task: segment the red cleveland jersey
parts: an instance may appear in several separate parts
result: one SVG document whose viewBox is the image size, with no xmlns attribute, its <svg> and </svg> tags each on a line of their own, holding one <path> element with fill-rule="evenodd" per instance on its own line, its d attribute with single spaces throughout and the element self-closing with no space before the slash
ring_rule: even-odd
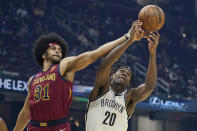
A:
<svg viewBox="0 0 197 131">
<path fill-rule="evenodd" d="M 36 74 L 31 83 L 29 89 L 30 89 L 29 106 L 31 114 L 30 118 L 31 120 L 40 121 L 48 121 L 55 120 L 67 117 L 68 115 L 68 110 L 71 104 L 72 96 L 72 91 L 73 83 L 66 80 L 60 75 L 59 68 L 59 63 L 55 65 L 51 66 L 47 71 Z"/>
</svg>

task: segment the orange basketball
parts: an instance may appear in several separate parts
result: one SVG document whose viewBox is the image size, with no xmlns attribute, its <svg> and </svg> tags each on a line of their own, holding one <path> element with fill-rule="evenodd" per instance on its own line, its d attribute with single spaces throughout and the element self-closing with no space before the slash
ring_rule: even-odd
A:
<svg viewBox="0 0 197 131">
<path fill-rule="evenodd" d="M 160 30 L 164 24 L 165 20 L 165 15 L 162 9 L 159 7 L 155 5 L 148 5 L 144 7 L 143 7 L 139 13 L 138 15 L 138 19 L 142 22 L 142 29 L 145 29 L 143 30 L 154 32 Z"/>
</svg>

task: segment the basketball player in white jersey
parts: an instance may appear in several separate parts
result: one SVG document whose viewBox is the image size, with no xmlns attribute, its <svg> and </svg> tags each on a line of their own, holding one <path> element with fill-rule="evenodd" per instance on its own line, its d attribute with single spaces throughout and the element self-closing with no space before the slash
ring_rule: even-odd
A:
<svg viewBox="0 0 197 131">
<path fill-rule="evenodd" d="M 135 108 L 136 104 L 146 99 L 152 92 L 155 89 L 157 77 L 156 58 L 156 50 L 158 45 L 158 41 L 160 36 L 158 32 L 154 33 L 151 33 L 146 37 L 148 41 L 148 45 L 150 56 L 148 69 L 145 82 L 136 88 L 130 88 L 130 82 L 133 78 L 133 74 L 131 70 L 125 66 L 121 66 L 117 69 L 111 71 L 111 67 L 129 46 L 135 41 L 139 41 L 143 36 L 142 31 L 135 31 L 137 28 L 141 30 L 139 26 L 135 27 L 135 24 L 133 24 L 130 37 L 127 41 L 116 47 L 108 53 L 102 61 L 97 71 L 95 86 L 91 92 L 89 98 L 88 108 L 86 116 L 86 131 L 127 131 L 128 125 L 128 120 L 133 113 Z"/>
</svg>

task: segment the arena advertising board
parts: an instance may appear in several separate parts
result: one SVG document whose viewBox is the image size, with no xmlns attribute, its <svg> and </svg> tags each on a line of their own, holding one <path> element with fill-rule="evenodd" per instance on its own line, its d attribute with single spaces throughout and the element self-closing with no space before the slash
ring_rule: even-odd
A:
<svg viewBox="0 0 197 131">
<path fill-rule="evenodd" d="M 168 111 L 189 112 L 197 112 L 197 102 L 195 101 L 176 100 L 170 99 L 162 98 L 158 96 L 151 96 L 144 102 L 140 102 L 142 103 L 137 104 L 137 107 L 141 108 L 145 108 L 147 110 L 153 110 Z"/>
<path fill-rule="evenodd" d="M 23 80 L 17 80 L 10 78 L 0 78 L 0 89 L 5 90 L 13 91 L 22 92 L 27 92 L 28 90 L 27 86 L 27 82 Z"/>
<path fill-rule="evenodd" d="M 8 78 L 4 77 L 5 78 L 0 77 L 0 90 L 6 90 L 20 92 L 27 93 L 28 91 L 28 82 L 23 80 L 17 80 L 12 78 Z M 73 90 L 74 94 L 75 93 L 81 94 L 88 93 L 92 90 L 93 87 L 91 86 L 75 85 L 74 85 Z"/>
<path fill-rule="evenodd" d="M 156 107 L 163 109 L 174 110 L 182 111 L 186 111 L 188 107 L 188 104 L 187 106 L 186 101 L 182 102 L 184 101 L 177 101 L 165 99 L 160 98 L 156 96 L 152 96 L 149 98 L 149 102 L 148 102 L 151 106 L 155 108 Z"/>
<path fill-rule="evenodd" d="M 185 101 L 169 99 L 165 98 L 161 98 L 160 96 L 151 96 L 144 101 L 136 105 L 138 106 L 135 107 L 148 110 L 154 110 L 167 111 L 171 111 L 190 112 L 197 112 L 197 101 Z M 27 81 L 22 80 L 18 80 L 10 78 L 1 78 L 0 76 L 0 92 L 1 90 L 5 90 L 12 91 L 22 93 L 27 93 L 28 90 L 27 85 L 28 84 Z M 85 102 L 89 101 L 88 100 L 88 96 L 91 91 L 93 88 L 92 86 L 76 85 L 74 85 L 73 90 L 74 100 Z"/>
</svg>

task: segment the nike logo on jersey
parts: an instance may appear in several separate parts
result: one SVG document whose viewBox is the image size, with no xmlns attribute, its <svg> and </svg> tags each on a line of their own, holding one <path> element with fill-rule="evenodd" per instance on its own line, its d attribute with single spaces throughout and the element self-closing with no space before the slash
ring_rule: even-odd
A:
<svg viewBox="0 0 197 131">
<path fill-rule="evenodd" d="M 101 107 L 107 107 L 105 106 L 113 108 L 117 110 L 121 113 L 124 111 L 125 107 L 126 106 L 122 106 L 122 105 L 118 103 L 113 100 L 105 99 L 101 99 Z"/>
</svg>

